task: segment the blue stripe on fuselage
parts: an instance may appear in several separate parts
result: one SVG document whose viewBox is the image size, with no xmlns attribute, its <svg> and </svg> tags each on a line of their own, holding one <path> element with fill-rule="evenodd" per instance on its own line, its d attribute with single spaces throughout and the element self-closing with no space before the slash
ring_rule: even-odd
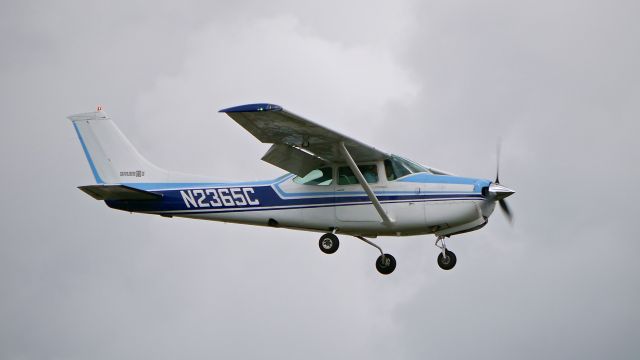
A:
<svg viewBox="0 0 640 360">
<path fill-rule="evenodd" d="M 293 174 L 286 174 L 273 180 L 237 183 L 128 183 L 123 185 L 164 195 L 159 200 L 128 200 L 106 201 L 110 207 L 133 212 L 171 213 L 182 213 L 191 211 L 200 213 L 208 211 L 219 212 L 297 208 L 340 206 L 371 203 L 364 191 L 342 192 L 309 192 L 287 193 L 278 185 L 292 178 Z M 477 199 L 485 198 L 481 195 L 482 188 L 491 184 L 488 180 L 421 173 L 407 176 L 395 181 L 402 182 L 457 184 L 475 185 L 472 192 L 453 191 L 449 192 L 435 191 L 420 192 L 412 191 L 374 191 L 380 202 L 431 201 Z M 225 206 L 222 202 L 213 198 L 221 188 L 229 196 L 231 189 L 235 191 L 242 201 L 227 201 L 229 206 Z M 195 206 L 185 199 L 185 195 L 197 202 Z M 211 206 L 218 202 L 220 206 Z"/>
<path fill-rule="evenodd" d="M 154 191 L 152 192 L 164 195 L 160 200 L 140 200 L 136 201 L 126 200 L 106 201 L 110 207 L 133 212 L 149 212 L 166 213 L 192 211 L 200 213 L 204 211 L 221 212 L 291 208 L 337 206 L 342 206 L 357 203 L 371 203 L 366 193 L 344 196 L 341 192 L 340 196 L 312 196 L 301 198 L 284 198 L 277 193 L 274 186 L 267 185 L 255 186 L 246 186 L 235 184 L 223 187 L 217 186 L 213 187 L 205 186 L 189 189 L 178 189 Z M 389 202 L 418 201 L 435 201 L 459 199 L 483 199 L 482 195 L 477 192 L 449 193 L 440 193 L 434 192 L 426 193 L 390 194 L 376 191 L 378 198 L 382 203 Z M 227 197 L 234 188 L 237 194 L 243 194 L 243 189 L 250 189 L 243 201 L 244 205 L 237 205 L 232 200 L 230 206 L 225 206 L 219 200 L 220 195 L 216 192 L 224 188 Z M 197 205 L 187 201 L 182 192 L 192 199 Z M 220 204 L 219 206 L 211 206 L 214 202 Z M 255 204 L 250 202 L 260 202 Z"/>
</svg>

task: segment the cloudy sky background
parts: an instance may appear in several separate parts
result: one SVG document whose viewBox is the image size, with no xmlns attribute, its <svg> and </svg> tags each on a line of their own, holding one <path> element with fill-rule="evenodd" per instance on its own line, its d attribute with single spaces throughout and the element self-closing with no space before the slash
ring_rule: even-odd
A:
<svg viewBox="0 0 640 360">
<path fill-rule="evenodd" d="M 4 189 L 0 209 L 0 359 L 397 358 L 637 359 L 640 354 L 640 248 L 637 224 L 640 96 L 640 4 L 636 1 L 326 1 L 310 3 L 275 1 L 197 1 L 167 2 L 7 1 L 0 3 L 0 118 L 1 184 Z M 516 217 L 512 228 L 497 211 L 483 230 L 454 237 L 447 244 L 458 255 L 458 266 L 448 273 L 437 268 L 433 236 L 379 239 L 379 244 L 398 259 L 398 269 L 386 278 L 375 271 L 376 249 L 344 236 L 337 254 L 327 257 L 316 248 L 319 234 L 131 214 L 111 210 L 75 188 L 94 182 L 67 115 L 92 110 L 100 103 L 145 156 L 162 167 L 229 180 L 273 179 L 282 171 L 258 160 L 269 146 L 260 143 L 217 109 L 262 100 L 276 104 L 377 147 L 460 175 L 493 178 L 495 170 L 495 143 L 502 138 L 501 181 L 518 192 L 509 200 Z"/>
</svg>

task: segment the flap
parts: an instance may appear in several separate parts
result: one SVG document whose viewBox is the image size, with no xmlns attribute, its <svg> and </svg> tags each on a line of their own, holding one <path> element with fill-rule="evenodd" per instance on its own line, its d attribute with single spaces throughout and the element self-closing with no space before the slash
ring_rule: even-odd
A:
<svg viewBox="0 0 640 360">
<path fill-rule="evenodd" d="M 327 163 L 323 160 L 304 151 L 289 145 L 281 144 L 274 144 L 262 158 L 262 160 L 301 177 L 306 175 L 313 170 L 321 167 Z"/>
</svg>

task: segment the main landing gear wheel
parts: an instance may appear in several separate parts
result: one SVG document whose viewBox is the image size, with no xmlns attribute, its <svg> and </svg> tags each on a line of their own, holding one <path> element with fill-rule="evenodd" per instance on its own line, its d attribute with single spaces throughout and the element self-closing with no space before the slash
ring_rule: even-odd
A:
<svg viewBox="0 0 640 360">
<path fill-rule="evenodd" d="M 388 254 L 383 254 L 378 257 L 376 261 L 376 268 L 381 274 L 386 275 L 390 274 L 395 270 L 396 266 L 396 261 L 395 259 L 392 255 Z"/>
<path fill-rule="evenodd" d="M 319 241 L 319 246 L 320 250 L 326 254 L 331 254 L 335 253 L 338 249 L 339 245 L 339 240 L 337 236 L 331 233 L 326 234 L 322 235 Z"/>
<path fill-rule="evenodd" d="M 386 275 L 391 274 L 395 270 L 396 266 L 396 261 L 394 257 L 389 254 L 385 254 L 382 249 L 378 245 L 362 236 L 354 235 L 355 237 L 372 246 L 378 249 L 381 255 L 377 258 L 376 263 L 376 268 L 381 274 Z"/>
<path fill-rule="evenodd" d="M 451 270 L 456 264 L 457 259 L 454 253 L 448 250 L 445 250 L 444 254 L 444 256 L 442 252 L 438 255 L 437 262 L 440 268 L 444 270 Z"/>
</svg>

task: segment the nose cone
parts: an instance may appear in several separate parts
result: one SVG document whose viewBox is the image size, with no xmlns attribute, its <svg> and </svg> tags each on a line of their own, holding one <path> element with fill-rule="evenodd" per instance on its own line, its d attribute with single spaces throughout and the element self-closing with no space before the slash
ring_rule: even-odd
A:
<svg viewBox="0 0 640 360">
<path fill-rule="evenodd" d="M 515 193 L 516 192 L 502 185 L 496 183 L 492 183 L 489 187 L 489 191 L 493 196 L 495 200 L 501 200 Z"/>
</svg>

